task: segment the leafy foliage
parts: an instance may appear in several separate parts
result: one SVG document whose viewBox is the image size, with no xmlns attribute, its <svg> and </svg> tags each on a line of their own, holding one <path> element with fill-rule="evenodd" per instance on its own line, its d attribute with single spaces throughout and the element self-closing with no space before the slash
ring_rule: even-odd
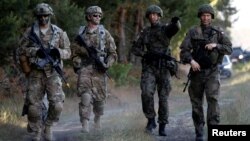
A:
<svg viewBox="0 0 250 141">
<path fill-rule="evenodd" d="M 108 71 L 111 77 L 111 78 L 115 80 L 117 86 L 119 86 L 127 84 L 128 80 L 128 76 L 130 69 L 131 71 L 132 65 L 133 64 L 116 64 L 112 66 L 109 70 L 110 71 Z"/>
<path fill-rule="evenodd" d="M 81 8 L 75 4 L 73 3 L 71 4 L 69 0 L 62 0 L 58 3 L 53 5 L 54 11 L 55 16 L 53 17 L 55 21 L 55 25 L 56 24 L 61 28 L 66 31 L 70 39 L 73 40 L 74 37 L 78 30 L 79 26 L 85 23 L 84 10 L 85 9 Z"/>
</svg>

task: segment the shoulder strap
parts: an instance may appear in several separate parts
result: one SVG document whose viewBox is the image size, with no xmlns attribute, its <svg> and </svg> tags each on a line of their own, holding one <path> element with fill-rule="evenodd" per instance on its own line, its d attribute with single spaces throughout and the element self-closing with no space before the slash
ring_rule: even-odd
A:
<svg viewBox="0 0 250 141">
<path fill-rule="evenodd" d="M 80 35 L 84 34 L 85 30 L 86 30 L 86 26 L 80 26 L 79 30 L 78 31 L 79 36 Z"/>
<path fill-rule="evenodd" d="M 30 32 L 31 36 L 33 34 L 36 34 L 39 38 L 40 36 L 40 34 L 38 22 L 37 22 L 33 23 L 33 24 L 31 28 L 31 34 Z"/>
<path fill-rule="evenodd" d="M 103 25 L 99 25 L 98 27 L 100 40 L 99 41 L 100 50 L 103 51 L 104 51 L 105 46 L 104 41 L 105 33 L 105 29 Z"/>
<path fill-rule="evenodd" d="M 194 26 L 195 31 L 199 37 L 200 37 L 204 38 L 202 32 L 202 30 L 200 26 Z"/>
<path fill-rule="evenodd" d="M 50 44 L 50 47 L 54 48 L 56 45 L 56 40 L 53 39 L 55 38 L 57 34 L 61 34 L 58 32 L 62 31 L 60 28 L 53 24 L 51 24 L 51 29 L 53 33 L 51 40 L 49 44 Z"/>
<path fill-rule="evenodd" d="M 218 34 L 217 38 L 218 36 L 218 41 L 220 41 L 222 36 L 224 33 L 224 32 L 219 29 L 220 28 L 216 26 L 212 26 L 212 30 L 213 30 Z"/>
</svg>

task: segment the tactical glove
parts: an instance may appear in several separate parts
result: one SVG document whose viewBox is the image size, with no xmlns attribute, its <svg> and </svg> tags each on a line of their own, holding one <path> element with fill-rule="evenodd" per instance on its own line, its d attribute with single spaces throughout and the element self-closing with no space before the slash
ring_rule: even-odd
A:
<svg viewBox="0 0 250 141">
<path fill-rule="evenodd" d="M 52 48 L 54 49 L 51 49 L 49 54 L 52 58 L 56 60 L 56 59 L 60 59 L 60 53 L 58 49 L 56 48 Z"/>
<path fill-rule="evenodd" d="M 44 52 L 40 49 L 38 49 L 36 53 L 36 56 L 40 58 L 45 58 L 46 56 Z"/>
<path fill-rule="evenodd" d="M 179 17 L 172 17 L 171 20 L 172 23 L 176 23 L 180 20 Z"/>
</svg>

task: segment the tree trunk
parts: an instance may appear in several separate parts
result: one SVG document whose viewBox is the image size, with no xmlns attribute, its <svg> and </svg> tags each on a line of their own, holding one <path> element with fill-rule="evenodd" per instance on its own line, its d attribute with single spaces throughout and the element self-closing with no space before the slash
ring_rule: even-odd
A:
<svg viewBox="0 0 250 141">
<path fill-rule="evenodd" d="M 137 37 L 140 32 L 142 29 L 144 25 L 143 17 L 144 17 L 143 13 L 141 8 L 139 7 L 136 11 L 134 15 L 135 22 L 134 25 L 135 29 L 134 40 L 135 40 L 139 37 Z M 130 59 L 129 57 L 130 60 L 133 64 L 138 65 L 140 64 L 140 58 L 138 57 L 136 57 L 130 52 L 129 51 L 129 55 Z"/>
<path fill-rule="evenodd" d="M 125 8 L 121 6 L 119 9 L 119 16 L 118 31 L 119 35 L 118 39 L 119 37 L 118 50 L 118 62 L 123 63 L 127 63 L 127 58 L 126 41 L 125 28 L 124 22 L 125 24 L 125 19 L 126 15 L 125 17 L 127 11 L 126 8 Z"/>
</svg>

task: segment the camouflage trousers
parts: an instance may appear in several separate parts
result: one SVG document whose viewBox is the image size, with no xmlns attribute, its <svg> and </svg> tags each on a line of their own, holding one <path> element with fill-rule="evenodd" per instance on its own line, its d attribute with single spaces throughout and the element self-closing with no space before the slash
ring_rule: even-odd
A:
<svg viewBox="0 0 250 141">
<path fill-rule="evenodd" d="M 143 111 L 146 118 L 154 118 L 156 115 L 154 103 L 154 94 L 156 90 L 157 89 L 159 100 L 158 119 L 158 123 L 161 124 L 166 124 L 168 123 L 169 109 L 168 104 L 168 100 L 169 94 L 171 90 L 170 77 L 171 79 L 169 70 L 165 69 L 157 69 L 153 67 L 148 66 L 144 66 L 142 71 L 141 82 L 141 88 L 142 94 L 141 92 L 142 105 Z"/>
<path fill-rule="evenodd" d="M 35 132 L 40 131 L 44 123 L 45 124 L 49 126 L 52 126 L 53 122 L 57 122 L 59 119 L 61 112 L 63 108 L 63 104 L 65 97 L 62 87 L 62 85 L 61 78 L 55 74 L 51 75 L 50 77 L 46 77 L 43 72 L 34 71 L 29 75 L 28 80 L 28 84 L 27 95 L 26 99 L 29 104 L 28 111 L 28 129 Z M 47 95 L 48 105 L 48 109 L 46 119 L 43 119 L 44 115 L 44 106 L 43 99 L 46 93 Z"/>
<path fill-rule="evenodd" d="M 204 99 L 204 95 L 206 96 L 207 104 L 207 124 L 210 125 L 215 125 L 219 123 L 220 118 L 220 114 L 218 101 L 220 85 L 220 77 L 219 70 L 215 68 L 216 69 L 210 69 L 202 70 L 201 72 L 193 73 L 191 76 L 191 80 L 190 85 L 188 90 L 192 107 L 192 116 L 195 128 L 196 133 L 199 137 L 199 135 L 203 135 L 203 128 L 205 123 L 203 107 Z"/>
<path fill-rule="evenodd" d="M 90 119 L 92 108 L 93 106 L 93 110 L 94 114 L 100 116 L 104 114 L 104 107 L 106 98 L 107 86 L 106 79 L 107 79 L 105 74 L 94 69 L 92 65 L 90 65 L 90 66 L 82 68 L 78 73 L 78 80 L 77 84 L 78 96 L 81 97 L 81 101 L 79 104 L 79 114 L 81 123 L 84 119 Z"/>
</svg>

